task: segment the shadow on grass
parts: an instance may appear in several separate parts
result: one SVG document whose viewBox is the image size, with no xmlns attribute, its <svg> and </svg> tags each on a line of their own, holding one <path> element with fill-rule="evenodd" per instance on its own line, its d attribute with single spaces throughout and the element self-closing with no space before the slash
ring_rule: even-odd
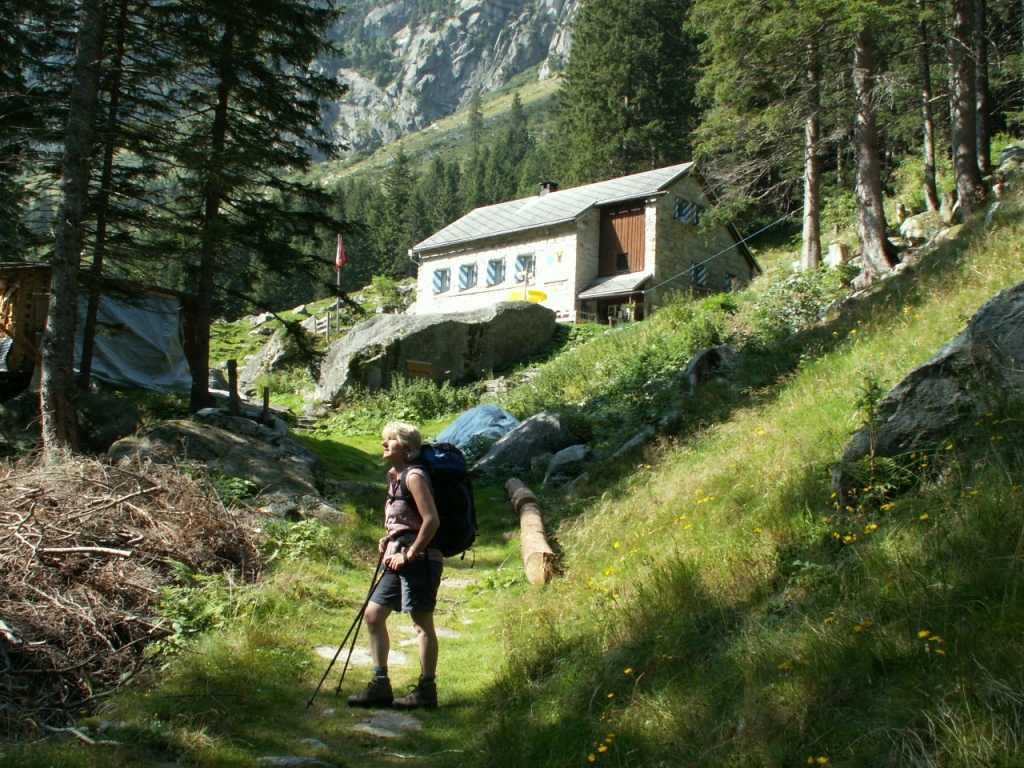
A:
<svg viewBox="0 0 1024 768">
<path fill-rule="evenodd" d="M 328 475 L 340 480 L 355 482 L 383 484 L 387 465 L 379 455 L 374 455 L 337 440 L 299 433 L 291 433 L 292 438 L 314 452 L 320 459 Z"/>
</svg>

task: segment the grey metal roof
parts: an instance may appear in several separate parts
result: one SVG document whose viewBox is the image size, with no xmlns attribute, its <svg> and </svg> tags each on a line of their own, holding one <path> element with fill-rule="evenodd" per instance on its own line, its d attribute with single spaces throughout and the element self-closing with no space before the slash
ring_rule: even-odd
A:
<svg viewBox="0 0 1024 768">
<path fill-rule="evenodd" d="M 630 273 L 608 277 L 601 277 L 596 279 L 584 290 L 578 294 L 577 299 L 593 299 L 633 293 L 646 281 L 653 275 L 649 270 L 641 272 Z"/>
<path fill-rule="evenodd" d="M 693 162 L 681 164 L 587 185 L 494 205 L 477 208 L 413 247 L 413 252 L 422 252 L 511 233 L 525 231 L 575 220 L 591 207 L 616 203 L 649 196 L 661 192 L 693 168 Z"/>
</svg>

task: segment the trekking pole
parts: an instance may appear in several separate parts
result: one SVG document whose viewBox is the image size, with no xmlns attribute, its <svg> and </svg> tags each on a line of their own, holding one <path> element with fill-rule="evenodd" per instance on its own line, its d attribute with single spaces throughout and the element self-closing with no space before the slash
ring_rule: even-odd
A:
<svg viewBox="0 0 1024 768">
<path fill-rule="evenodd" d="M 371 584 L 366 599 L 357 614 L 345 637 L 342 641 L 310 698 L 307 702 L 306 710 L 312 705 L 315 698 L 345 646 L 349 643 L 349 638 L 355 629 L 355 636 L 352 641 L 341 679 L 343 680 L 348 667 L 358 634 L 358 628 L 361 624 L 364 614 L 374 590 L 383 575 L 381 565 L 383 558 L 383 553 L 381 553 L 371 580 Z M 340 680 L 335 692 L 340 692 L 341 682 Z"/>
</svg>

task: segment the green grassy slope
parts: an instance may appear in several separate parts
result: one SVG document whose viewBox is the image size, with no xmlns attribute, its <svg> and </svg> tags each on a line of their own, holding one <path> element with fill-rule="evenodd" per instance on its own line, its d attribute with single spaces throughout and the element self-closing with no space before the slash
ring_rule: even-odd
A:
<svg viewBox="0 0 1024 768">
<path fill-rule="evenodd" d="M 950 437 L 946 450 L 918 457 L 922 479 L 941 461 L 940 481 L 923 480 L 914 491 L 882 500 L 870 485 L 856 509 L 836 510 L 828 476 L 849 435 L 861 422 L 857 394 L 874 375 L 893 384 L 949 341 L 987 298 L 1023 277 L 1020 211 L 1005 216 L 997 233 L 976 228 L 826 326 L 804 333 L 802 361 L 788 377 L 722 423 L 648 453 L 648 457 L 557 532 L 565 557 L 565 577 L 509 614 L 505 668 L 490 697 L 505 702 L 484 743 L 488 765 L 911 765 L 1019 765 L 1024 678 L 1020 670 L 1022 516 L 1021 423 L 1010 392 L 1005 411 Z"/>
</svg>

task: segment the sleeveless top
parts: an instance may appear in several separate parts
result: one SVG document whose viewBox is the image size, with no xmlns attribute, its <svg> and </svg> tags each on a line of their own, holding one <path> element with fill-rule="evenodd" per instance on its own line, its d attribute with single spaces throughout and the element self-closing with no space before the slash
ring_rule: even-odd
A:
<svg viewBox="0 0 1024 768">
<path fill-rule="evenodd" d="M 392 538 L 388 543 L 385 556 L 399 551 L 403 545 L 407 546 L 411 544 L 423 523 L 422 518 L 414 504 L 401 498 L 400 475 L 393 468 L 388 471 L 389 495 L 385 506 L 384 523 L 385 529 L 389 537 L 395 537 L 404 533 L 413 534 L 399 542 Z M 408 491 L 408 479 L 413 473 L 422 476 L 431 492 L 433 490 L 429 474 L 421 467 L 413 465 L 406 469 L 406 482 Z M 428 547 L 427 554 L 429 559 L 443 562 L 443 555 L 440 550 Z"/>
</svg>

